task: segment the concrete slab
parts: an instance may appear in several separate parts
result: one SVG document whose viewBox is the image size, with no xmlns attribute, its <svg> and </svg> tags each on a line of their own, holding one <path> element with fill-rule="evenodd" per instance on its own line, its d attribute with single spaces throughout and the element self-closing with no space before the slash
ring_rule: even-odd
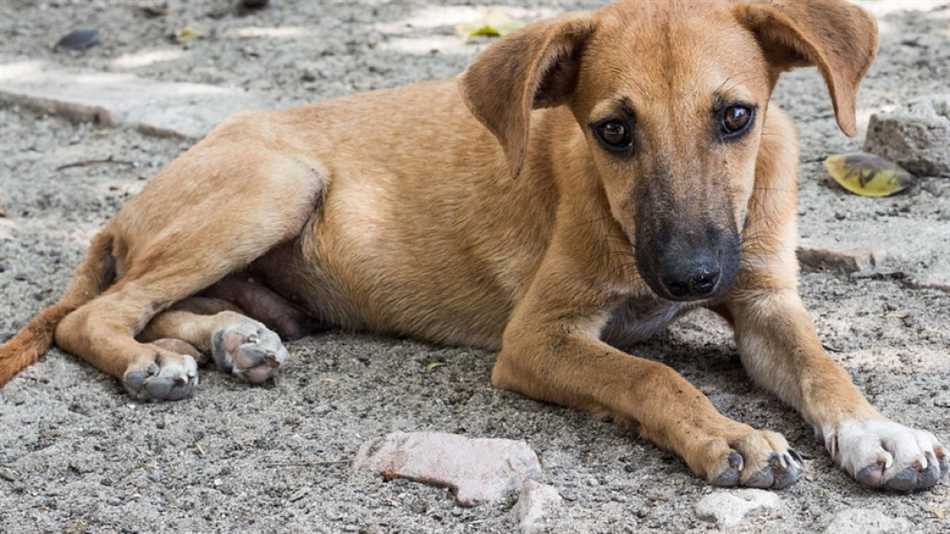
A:
<svg viewBox="0 0 950 534">
<path fill-rule="evenodd" d="M 268 107 L 268 101 L 239 89 L 193 83 L 165 82 L 143 79 L 130 74 L 103 72 L 74 72 L 42 60 L 13 59 L 0 62 L 0 101 L 63 116 L 75 121 L 130 127 L 152 135 L 200 139 L 225 118 L 239 111 Z"/>
</svg>

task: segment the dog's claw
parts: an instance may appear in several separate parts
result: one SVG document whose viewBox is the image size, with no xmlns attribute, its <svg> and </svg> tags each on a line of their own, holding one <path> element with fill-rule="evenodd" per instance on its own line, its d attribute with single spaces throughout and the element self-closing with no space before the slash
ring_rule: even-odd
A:
<svg viewBox="0 0 950 534">
<path fill-rule="evenodd" d="M 734 487 L 739 485 L 740 474 L 744 466 L 744 460 L 741 454 L 735 451 L 730 451 L 726 459 L 726 465 L 724 469 L 709 482 L 713 485 L 720 487 Z"/>
<path fill-rule="evenodd" d="M 729 455 L 728 459 L 730 467 L 735 468 L 738 472 L 742 470 L 744 466 L 744 460 L 742 456 L 738 453 L 733 451 Z"/>
<path fill-rule="evenodd" d="M 799 464 L 804 466 L 804 459 L 802 455 L 795 449 L 789 447 L 788 454 Z"/>
<path fill-rule="evenodd" d="M 770 458 L 769 462 L 773 476 L 773 483 L 771 487 L 775 489 L 784 489 L 790 486 L 799 480 L 804 464 L 799 454 L 790 448 L 786 453 L 782 454 L 778 453 L 774 453 Z"/>
<path fill-rule="evenodd" d="M 749 477 L 742 485 L 749 487 L 768 489 L 785 489 L 799 480 L 803 466 L 802 462 L 794 457 L 790 452 L 774 452 L 769 455 L 768 465 Z"/>
<path fill-rule="evenodd" d="M 759 434 L 750 439 L 736 445 L 740 449 L 730 451 L 727 457 L 723 459 L 721 471 L 709 481 L 713 486 L 732 487 L 738 486 L 767 489 L 784 489 L 798 481 L 804 468 L 804 463 L 799 453 L 790 449 L 783 450 L 784 439 L 773 433 L 767 433 L 768 440 L 759 439 L 764 434 Z M 779 448 L 771 450 L 759 448 L 766 443 L 771 447 Z"/>
</svg>

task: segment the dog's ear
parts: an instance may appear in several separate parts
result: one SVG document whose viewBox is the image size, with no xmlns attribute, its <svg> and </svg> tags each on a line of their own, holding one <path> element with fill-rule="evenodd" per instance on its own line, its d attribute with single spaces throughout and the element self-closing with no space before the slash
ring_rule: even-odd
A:
<svg viewBox="0 0 950 534">
<path fill-rule="evenodd" d="M 874 18 L 864 10 L 843 0 L 762 0 L 736 6 L 736 13 L 740 22 L 755 34 L 773 70 L 773 78 L 781 72 L 799 66 L 817 66 L 825 80 L 832 99 L 838 124 L 842 131 L 852 137 L 856 132 L 855 102 L 859 84 L 876 56 L 878 45 L 878 30 Z"/>
<path fill-rule="evenodd" d="M 567 101 L 576 85 L 583 46 L 595 27 L 592 20 L 588 15 L 572 14 L 549 21 L 530 25 L 494 44 L 481 54 L 458 79 L 464 101 L 475 117 L 495 135 L 501 145 L 508 160 L 513 176 L 518 177 L 523 165 L 528 142 L 531 109 L 557 106 Z"/>
</svg>

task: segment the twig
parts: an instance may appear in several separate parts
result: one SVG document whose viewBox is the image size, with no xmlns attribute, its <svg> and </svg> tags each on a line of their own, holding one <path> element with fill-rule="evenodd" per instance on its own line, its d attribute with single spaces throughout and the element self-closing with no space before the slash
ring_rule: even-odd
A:
<svg viewBox="0 0 950 534">
<path fill-rule="evenodd" d="M 270 468 L 295 467 L 310 467 L 331 465 L 342 464 L 346 464 L 350 462 L 350 460 L 333 460 L 329 461 L 315 461 L 293 462 L 281 462 L 264 464 L 265 467 Z"/>
<path fill-rule="evenodd" d="M 104 159 L 97 159 L 83 160 L 62 165 L 56 168 L 57 171 L 61 171 L 66 169 L 78 167 L 83 167 L 101 164 L 116 164 L 134 167 L 136 166 L 136 162 L 124 160 L 116 160 L 111 157 Z"/>
</svg>

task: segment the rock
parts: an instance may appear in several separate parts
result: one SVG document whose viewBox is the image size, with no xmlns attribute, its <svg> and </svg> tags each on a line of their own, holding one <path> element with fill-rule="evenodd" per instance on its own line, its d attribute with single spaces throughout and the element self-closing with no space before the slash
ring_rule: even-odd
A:
<svg viewBox="0 0 950 534">
<path fill-rule="evenodd" d="M 843 273 L 851 273 L 871 269 L 883 263 L 887 255 L 885 251 L 861 248 L 833 249 L 803 241 L 797 249 L 797 257 L 802 270 L 810 272 L 818 272 L 829 271 Z"/>
<path fill-rule="evenodd" d="M 904 518 L 893 519 L 876 510 L 857 508 L 849 508 L 837 513 L 824 531 L 825 534 L 896 534 L 910 531 L 912 525 Z"/>
<path fill-rule="evenodd" d="M 11 219 L 5 218 L 5 215 L 4 218 L 0 218 L 0 239 L 12 239 L 14 235 L 14 231 L 17 225 Z M 1 268 L 0 272 L 4 272 Z"/>
<path fill-rule="evenodd" d="M 46 62 L 38 60 L 0 61 L 0 101 L 62 116 L 75 121 L 100 123 L 111 126 L 128 126 L 152 135 L 199 139 L 225 118 L 239 111 L 264 107 L 267 103 L 240 90 L 201 84 L 161 82 L 139 78 L 128 74 L 100 72 L 68 72 Z"/>
<path fill-rule="evenodd" d="M 99 32 L 95 29 L 80 29 L 71 32 L 62 37 L 55 45 L 54 48 L 67 50 L 80 51 L 90 48 L 99 44 Z"/>
<path fill-rule="evenodd" d="M 700 519 L 716 523 L 719 528 L 729 528 L 738 524 L 750 513 L 760 510 L 777 509 L 781 503 L 780 498 L 773 492 L 755 489 L 744 489 L 732 491 L 718 491 L 706 496 L 697 503 L 695 510 Z"/>
<path fill-rule="evenodd" d="M 170 12 L 169 6 L 165 2 L 156 4 L 142 6 L 140 10 L 142 14 L 149 18 L 155 18 L 167 16 Z"/>
<path fill-rule="evenodd" d="M 911 100 L 904 107 L 889 113 L 879 113 L 871 116 L 865 143 L 865 150 L 896 162 L 913 173 L 923 176 L 939 176 L 950 177 L 950 94 L 926 96 Z"/>
<path fill-rule="evenodd" d="M 252 10 L 261 9 L 268 6 L 270 0 L 241 0 L 241 5 L 243 8 Z"/>
<path fill-rule="evenodd" d="M 511 512 L 523 534 L 534 534 L 546 531 L 554 528 L 562 510 L 563 500 L 554 487 L 531 480 L 527 480 L 521 490 L 517 503 Z"/>
<path fill-rule="evenodd" d="M 461 506 L 474 506 L 481 503 L 499 501 L 514 492 L 522 490 L 526 480 L 541 477 L 541 467 L 537 455 L 525 442 L 502 439 L 475 439 L 453 434 L 433 432 L 402 433 L 396 432 L 368 442 L 361 447 L 353 464 L 354 469 L 367 469 L 389 478 L 399 477 L 450 488 Z"/>
</svg>

